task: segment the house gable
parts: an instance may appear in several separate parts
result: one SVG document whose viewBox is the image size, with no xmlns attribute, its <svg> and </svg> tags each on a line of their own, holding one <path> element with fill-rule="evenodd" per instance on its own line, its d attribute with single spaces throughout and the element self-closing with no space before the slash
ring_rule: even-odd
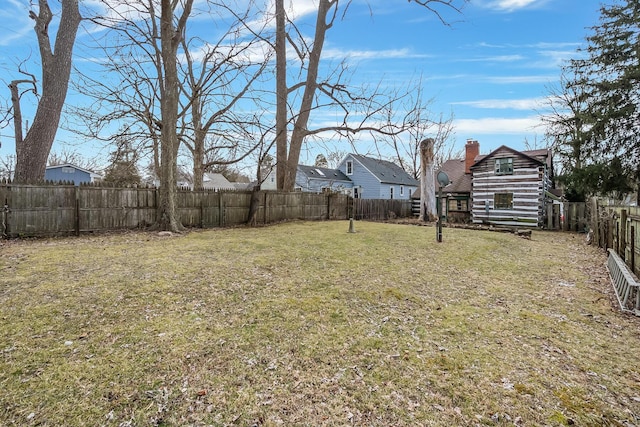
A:
<svg viewBox="0 0 640 427">
<path fill-rule="evenodd" d="M 68 163 L 58 165 L 50 166 L 45 167 L 45 174 L 44 179 L 49 181 L 58 182 L 72 182 L 76 185 L 94 182 L 100 180 L 101 176 L 89 170 Z"/>
<path fill-rule="evenodd" d="M 400 167 L 391 162 L 371 158 L 355 154 L 348 154 L 340 163 L 339 168 L 344 174 L 350 178 L 353 183 L 354 193 L 357 192 L 357 196 L 366 199 L 409 199 L 411 195 L 419 185 L 418 181 L 413 178 Z"/>
<path fill-rule="evenodd" d="M 471 167 L 472 175 L 472 213 L 473 221 L 477 223 L 487 223 L 510 226 L 537 226 L 542 223 L 545 203 L 545 192 L 551 187 L 549 162 L 550 152 L 546 150 L 541 150 L 521 152 L 505 146 L 501 146 L 486 156 L 480 156 Z"/>
</svg>

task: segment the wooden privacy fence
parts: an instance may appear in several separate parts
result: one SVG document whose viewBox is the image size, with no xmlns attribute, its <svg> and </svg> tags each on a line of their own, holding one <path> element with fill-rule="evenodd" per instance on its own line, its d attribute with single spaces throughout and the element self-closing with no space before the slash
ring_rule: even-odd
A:
<svg viewBox="0 0 640 427">
<path fill-rule="evenodd" d="M 590 204 L 582 202 L 564 202 L 560 203 L 547 204 L 545 214 L 544 228 L 551 230 L 582 232 L 588 231 L 590 224 Z"/>
<path fill-rule="evenodd" d="M 50 185 L 24 185 L 0 183 L 0 209 L 1 218 L 0 231 L 4 237 L 66 235 L 122 229 L 143 228 L 156 222 L 158 195 L 156 188 L 113 188 L 97 186 Z M 255 218 L 256 225 L 298 219 L 308 220 L 349 219 L 352 212 L 352 199 L 346 195 L 340 194 L 289 193 L 269 191 L 258 192 L 258 202 Z M 252 193 L 248 191 L 201 191 L 179 190 L 177 194 L 178 211 L 182 223 L 185 227 L 206 228 L 233 226 L 244 224 L 248 221 Z"/>
<path fill-rule="evenodd" d="M 591 210 L 595 213 L 592 217 L 591 229 L 593 234 L 592 239 L 593 243 L 608 251 L 609 259 L 607 264 L 615 291 L 622 310 L 631 312 L 640 316 L 640 286 L 637 278 L 640 272 L 640 267 L 637 262 L 640 252 L 638 248 L 638 235 L 640 223 L 640 208 L 629 206 L 602 206 L 595 198 L 591 203 Z"/>
<path fill-rule="evenodd" d="M 352 217 L 357 220 L 363 219 L 376 220 L 385 220 L 397 218 L 413 217 L 412 206 L 412 201 L 409 199 L 402 200 L 394 199 L 389 200 L 367 199 L 353 199 L 353 210 Z"/>
<path fill-rule="evenodd" d="M 640 274 L 640 267 L 638 263 L 640 252 L 638 245 L 638 234 L 640 231 L 640 208 L 627 206 L 623 207 L 619 206 L 600 206 L 594 199 L 593 208 L 597 213 L 592 224 L 593 236 L 594 243 L 605 250 L 612 249 L 628 267 L 633 274 L 637 276 Z"/>
</svg>

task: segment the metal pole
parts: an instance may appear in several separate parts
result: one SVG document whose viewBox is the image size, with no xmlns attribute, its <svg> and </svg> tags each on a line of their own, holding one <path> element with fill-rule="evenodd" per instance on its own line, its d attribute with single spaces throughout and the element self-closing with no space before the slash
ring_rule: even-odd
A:
<svg viewBox="0 0 640 427">
<path fill-rule="evenodd" d="M 437 231 L 437 242 L 442 242 L 442 223 L 443 219 L 442 214 L 442 187 L 440 184 L 439 188 L 438 201 L 438 210 Z"/>
</svg>

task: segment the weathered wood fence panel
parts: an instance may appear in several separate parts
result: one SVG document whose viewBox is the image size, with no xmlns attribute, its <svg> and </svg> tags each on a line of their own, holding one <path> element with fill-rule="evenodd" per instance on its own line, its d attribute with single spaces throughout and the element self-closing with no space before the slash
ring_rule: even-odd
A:
<svg viewBox="0 0 640 427">
<path fill-rule="evenodd" d="M 156 222 L 158 196 L 156 188 L 116 188 L 96 186 L 52 185 L 22 185 L 0 182 L 0 236 L 7 237 L 65 235 L 123 229 L 144 228 Z M 257 223 L 266 224 L 281 221 L 301 219 L 305 220 L 346 219 L 351 217 L 353 207 L 351 197 L 341 194 L 317 194 L 297 192 L 291 193 L 266 191 L 258 193 Z M 209 228 L 240 225 L 247 223 L 251 200 L 251 191 L 191 191 L 182 189 L 177 192 L 176 200 L 181 221 L 185 227 Z M 388 213 L 391 208 L 383 201 L 369 201 L 373 207 L 376 202 L 384 204 L 378 211 Z M 359 219 L 369 219 L 362 212 Z"/>
<path fill-rule="evenodd" d="M 399 218 L 412 217 L 412 204 L 411 200 L 382 200 L 360 199 L 353 199 L 353 218 L 358 220 L 360 219 L 383 220 L 392 219 L 397 217 Z"/>
<path fill-rule="evenodd" d="M 248 219 L 251 196 L 251 192 L 221 192 L 220 197 L 222 201 L 222 226 L 235 226 L 245 224 Z"/>
<path fill-rule="evenodd" d="M 638 262 L 640 255 L 639 240 L 638 233 L 640 229 L 640 208 L 629 206 L 602 206 L 594 202 L 594 208 L 597 213 L 592 221 L 591 228 L 593 231 L 593 242 L 605 250 L 612 249 L 622 260 L 628 267 L 631 273 L 636 276 L 640 276 L 640 266 Z"/>
<path fill-rule="evenodd" d="M 155 189 L 141 188 L 115 188 L 82 186 L 84 187 L 76 187 L 78 192 L 78 232 L 86 232 L 119 229 L 129 229 L 146 226 L 154 223 L 156 215 L 156 194 Z"/>
<path fill-rule="evenodd" d="M 77 229 L 76 212 L 77 208 L 76 201 L 76 188 L 72 185 L 63 185 L 47 187 L 24 185 L 18 187 L 14 186 L 5 190 L 5 200 L 8 206 L 5 218 L 5 229 L 3 234 L 10 236 L 18 233 L 28 235 L 48 235 L 61 233 L 66 234 L 76 233 Z"/>
<path fill-rule="evenodd" d="M 550 204 L 546 206 L 544 227 L 549 230 L 556 230 L 580 232 L 584 232 L 588 231 L 590 222 L 590 205 L 583 202 L 565 202 Z"/>
</svg>

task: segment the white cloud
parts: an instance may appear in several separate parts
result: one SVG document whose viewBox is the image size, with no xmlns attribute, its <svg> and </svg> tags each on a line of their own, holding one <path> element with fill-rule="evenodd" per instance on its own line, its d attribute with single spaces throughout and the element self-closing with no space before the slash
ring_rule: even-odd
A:
<svg viewBox="0 0 640 427">
<path fill-rule="evenodd" d="M 549 83 L 557 80 L 557 76 L 541 75 L 526 75 L 522 76 L 507 76 L 485 77 L 481 79 L 485 81 L 494 84 L 519 84 L 542 83 Z"/>
<path fill-rule="evenodd" d="M 469 58 L 463 58 L 461 62 L 509 62 L 520 61 L 526 58 L 519 54 L 512 54 L 510 55 L 502 55 L 485 57 Z"/>
<path fill-rule="evenodd" d="M 405 48 L 384 50 L 347 50 L 336 48 L 331 48 L 327 49 L 323 49 L 322 57 L 326 59 L 354 59 L 358 60 L 371 59 L 378 59 L 383 60 L 387 59 L 410 58 L 425 58 L 427 55 L 413 53 L 410 49 Z"/>
<path fill-rule="evenodd" d="M 457 134 L 465 134 L 469 135 L 482 134 L 497 134 L 520 135 L 541 132 L 543 124 L 539 116 L 530 116 L 519 118 L 503 118 L 491 117 L 475 119 L 454 119 L 454 127 Z"/>
<path fill-rule="evenodd" d="M 526 110 L 534 110 L 540 108 L 545 103 L 545 98 L 530 98 L 528 99 L 488 99 L 475 101 L 455 102 L 454 105 L 464 105 L 482 109 L 503 109 Z"/>
<path fill-rule="evenodd" d="M 508 12 L 513 12 L 521 9 L 541 6 L 548 2 L 548 0 L 492 0 L 490 1 L 479 2 L 480 6 L 488 8 L 499 11 Z"/>
</svg>

